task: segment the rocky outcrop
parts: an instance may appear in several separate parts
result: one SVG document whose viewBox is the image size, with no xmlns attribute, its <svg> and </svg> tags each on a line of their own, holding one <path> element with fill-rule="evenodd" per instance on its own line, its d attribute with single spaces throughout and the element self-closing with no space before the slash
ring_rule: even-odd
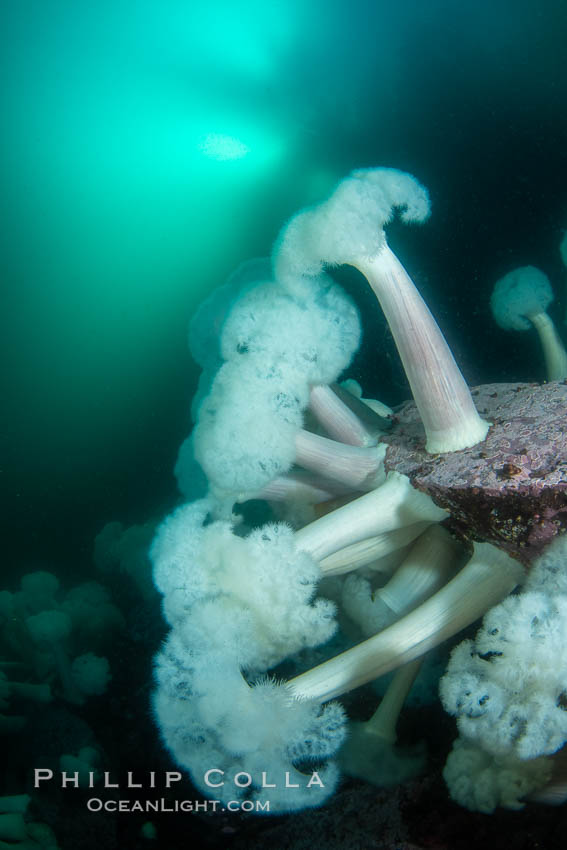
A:
<svg viewBox="0 0 567 850">
<path fill-rule="evenodd" d="M 451 512 L 451 527 L 464 538 L 489 541 L 529 564 L 555 535 L 567 529 L 567 381 L 544 384 L 492 384 L 480 386 L 471 390 L 477 409 L 492 425 L 485 441 L 471 448 L 447 454 L 431 455 L 424 451 L 425 435 L 414 403 L 409 401 L 396 410 L 393 430 L 383 439 L 389 446 L 386 456 L 386 468 L 406 474 L 415 487 L 428 493 L 438 504 Z"/>
</svg>

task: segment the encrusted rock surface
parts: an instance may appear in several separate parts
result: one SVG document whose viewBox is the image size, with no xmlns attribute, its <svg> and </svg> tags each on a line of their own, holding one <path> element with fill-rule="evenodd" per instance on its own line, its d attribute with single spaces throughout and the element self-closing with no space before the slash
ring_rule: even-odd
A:
<svg viewBox="0 0 567 850">
<path fill-rule="evenodd" d="M 529 804 L 521 811 L 510 812 L 500 809 L 490 816 L 465 810 L 451 801 L 441 774 L 441 765 L 434 764 L 429 774 L 396 787 L 377 788 L 365 783 L 347 779 L 328 803 L 322 809 L 308 809 L 291 815 L 266 818 L 236 816 L 233 821 L 231 841 L 214 845 L 232 850 L 284 850 L 313 850 L 318 847 L 327 850 L 481 850 L 544 850 L 564 850 L 567 817 L 562 807 L 548 807 Z"/>
<path fill-rule="evenodd" d="M 383 440 L 389 444 L 385 467 L 406 474 L 415 487 L 428 493 L 436 503 L 450 510 L 453 528 L 467 538 L 492 542 L 529 564 L 555 535 L 567 529 L 567 381 L 544 384 L 490 384 L 473 388 L 472 394 L 480 414 L 493 424 L 484 442 L 468 449 L 447 454 L 431 455 L 424 451 L 425 434 L 414 403 L 409 401 L 396 410 L 394 428 Z"/>
</svg>

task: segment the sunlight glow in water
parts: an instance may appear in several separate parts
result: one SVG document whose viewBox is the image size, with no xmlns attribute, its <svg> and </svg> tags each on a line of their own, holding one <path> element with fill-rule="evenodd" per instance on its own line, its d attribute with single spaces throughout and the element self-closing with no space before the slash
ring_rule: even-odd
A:
<svg viewBox="0 0 567 850">
<path fill-rule="evenodd" d="M 228 135 L 216 133 L 208 133 L 198 142 L 198 148 L 207 158 L 219 161 L 225 161 L 242 159 L 250 152 L 250 148 L 240 140 L 234 137 Z"/>
</svg>

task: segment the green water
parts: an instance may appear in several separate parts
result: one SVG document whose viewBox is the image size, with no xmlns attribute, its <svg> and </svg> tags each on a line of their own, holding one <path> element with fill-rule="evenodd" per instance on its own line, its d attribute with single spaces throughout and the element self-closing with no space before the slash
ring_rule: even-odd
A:
<svg viewBox="0 0 567 850">
<path fill-rule="evenodd" d="M 476 222 L 493 216 L 494 180 L 508 188 L 518 183 L 515 148 L 522 143 L 521 165 L 537 170 L 538 146 L 546 164 L 562 145 L 545 134 L 564 114 L 566 87 L 562 61 L 565 23 L 562 4 L 418 2 L 254 2 L 84 2 L 24 0 L 1 5 L 2 77 L 2 265 L 7 299 L 8 425 L 8 480 L 24 527 L 46 498 L 68 508 L 89 489 L 97 505 L 117 501 L 115 482 L 120 479 L 120 510 L 132 501 L 128 488 L 154 452 L 162 481 L 173 462 L 195 378 L 185 347 L 186 323 L 197 302 L 246 258 L 267 254 L 283 220 L 296 209 L 325 195 L 335 181 L 355 166 L 387 164 L 415 172 L 432 189 L 434 213 L 429 249 L 439 258 L 464 235 L 453 231 L 473 202 Z M 103 495 L 97 487 L 101 474 L 110 484 Z"/>
</svg>

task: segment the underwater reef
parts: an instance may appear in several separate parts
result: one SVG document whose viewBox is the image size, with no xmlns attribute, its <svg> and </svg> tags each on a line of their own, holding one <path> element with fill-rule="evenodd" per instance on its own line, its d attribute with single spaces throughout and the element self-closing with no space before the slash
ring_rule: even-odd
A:
<svg viewBox="0 0 567 850">
<path fill-rule="evenodd" d="M 135 527 L 110 521 L 94 540 L 93 563 L 100 581 L 75 582 L 40 569 L 22 576 L 19 588 L 0 590 L 0 731 L 6 765 L 33 764 L 41 779 L 26 786 L 15 767 L 3 787 L 23 793 L 0 796 L 0 844 L 62 848 L 184 846 L 189 835 L 209 847 L 300 847 L 323 843 L 336 848 L 469 848 L 473 839 L 495 847 L 561 846 L 563 817 L 548 814 L 565 799 L 565 742 L 567 738 L 567 461 L 567 362 L 559 334 L 543 316 L 550 299 L 549 285 L 536 276 L 535 297 L 522 273 L 495 287 L 498 315 L 538 330 L 548 376 L 547 383 L 495 383 L 469 388 L 435 320 L 386 238 L 388 225 L 396 215 L 406 224 L 425 223 L 431 210 L 427 190 L 410 175 L 392 169 L 365 169 L 347 176 L 327 200 L 294 216 L 283 227 L 270 258 L 247 261 L 201 305 L 191 321 L 188 346 L 203 372 L 192 406 L 194 428 L 179 449 L 175 472 L 182 500 L 172 512 Z M 333 274 L 343 264 L 354 267 L 370 286 L 388 322 L 414 397 L 393 409 L 366 394 L 349 371 L 363 335 L 359 310 Z M 127 798 L 129 817 L 116 816 L 117 796 Z M 190 813 L 178 808 L 192 796 Z"/>
</svg>

